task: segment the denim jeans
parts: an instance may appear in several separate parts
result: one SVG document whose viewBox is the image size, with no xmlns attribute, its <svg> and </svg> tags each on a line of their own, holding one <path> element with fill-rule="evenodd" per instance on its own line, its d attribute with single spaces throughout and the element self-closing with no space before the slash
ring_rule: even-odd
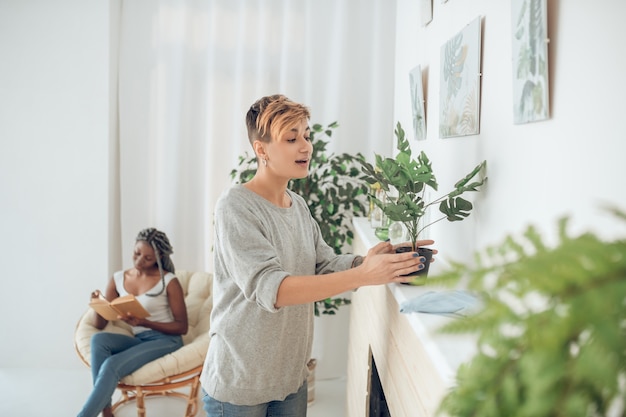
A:
<svg viewBox="0 0 626 417">
<path fill-rule="evenodd" d="M 283 401 L 273 401 L 266 403 L 250 406 L 236 405 L 226 402 L 219 401 L 211 397 L 203 391 L 203 400 L 204 404 L 203 408 L 207 414 L 207 417 L 306 417 L 307 409 L 307 384 L 306 380 L 296 393 L 288 395 Z"/>
<path fill-rule="evenodd" d="M 91 367 L 93 383 L 93 389 L 78 417 L 96 417 L 106 407 L 111 406 L 111 398 L 119 381 L 124 377 L 130 374 L 149 362 L 181 348 L 183 344 L 181 335 L 169 335 L 153 330 L 148 330 L 132 336 L 106 332 L 97 333 L 92 336 L 91 343 Z"/>
</svg>

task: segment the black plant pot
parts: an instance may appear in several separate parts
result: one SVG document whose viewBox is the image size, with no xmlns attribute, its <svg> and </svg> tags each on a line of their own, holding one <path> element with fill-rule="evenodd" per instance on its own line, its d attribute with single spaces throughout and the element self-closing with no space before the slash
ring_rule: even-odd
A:
<svg viewBox="0 0 626 417">
<path fill-rule="evenodd" d="M 402 275 L 405 276 L 415 277 L 415 279 L 408 283 L 402 283 L 408 285 L 424 285 L 427 277 L 433 253 L 433 250 L 428 248 L 423 248 L 419 247 L 417 251 L 418 255 L 425 257 L 424 268 L 410 274 Z M 403 253 L 412 251 L 412 247 L 396 247 L 396 253 Z"/>
</svg>

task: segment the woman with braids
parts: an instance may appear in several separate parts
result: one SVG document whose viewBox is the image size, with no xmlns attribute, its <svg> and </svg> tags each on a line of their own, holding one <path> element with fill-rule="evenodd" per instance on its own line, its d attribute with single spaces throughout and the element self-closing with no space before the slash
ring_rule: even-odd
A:
<svg viewBox="0 0 626 417">
<path fill-rule="evenodd" d="M 258 168 L 255 175 L 248 183 L 231 186 L 218 200 L 215 210 L 215 223 L 213 305 L 210 330 L 211 340 L 201 377 L 204 409 L 209 417 L 264 417 L 268 416 L 301 417 L 307 415 L 307 362 L 310 358 L 313 332 L 313 302 L 364 286 L 408 282 L 410 278 L 401 276 L 423 268 L 425 260 L 416 253 L 395 254 L 390 242 L 382 242 L 369 250 L 366 257 L 351 255 L 337 255 L 323 240 L 319 226 L 311 215 L 304 199 L 287 188 L 290 179 L 307 177 L 313 147 L 310 140 L 309 109 L 281 95 L 275 95 L 262 98 L 252 105 L 246 116 L 249 140 L 258 159 Z M 419 245 L 433 245 L 433 240 L 424 240 Z"/>
<path fill-rule="evenodd" d="M 170 257 L 173 251 L 167 236 L 162 232 L 153 228 L 141 230 L 136 239 L 133 256 L 134 266 L 127 270 L 116 272 L 110 280 L 106 289 L 106 300 L 111 300 L 132 293 L 151 315 L 143 320 L 131 315 L 117 317 L 132 326 L 134 337 L 114 333 L 100 332 L 92 336 L 91 345 L 91 368 L 94 387 L 78 417 L 96 417 L 101 411 L 103 417 L 112 417 L 111 398 L 120 379 L 142 367 L 143 365 L 182 347 L 182 336 L 187 332 L 188 326 L 187 314 L 182 287 L 174 274 L 175 269 Z M 107 320 L 96 313 L 95 326 L 101 330 L 106 326 Z M 100 291 L 96 290 L 91 295 L 92 299 L 100 296 Z"/>
</svg>

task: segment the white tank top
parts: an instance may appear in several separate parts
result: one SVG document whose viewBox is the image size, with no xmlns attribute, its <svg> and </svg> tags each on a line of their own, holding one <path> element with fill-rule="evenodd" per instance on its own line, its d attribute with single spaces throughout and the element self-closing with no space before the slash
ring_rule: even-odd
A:
<svg viewBox="0 0 626 417">
<path fill-rule="evenodd" d="M 155 322 L 169 323 L 174 320 L 168 300 L 167 293 L 167 287 L 172 279 L 176 278 L 173 273 L 167 272 L 164 277 L 164 285 L 161 279 L 155 286 L 143 294 L 136 296 L 137 299 L 150 314 L 148 320 Z M 124 286 L 124 271 L 119 271 L 114 274 L 114 279 L 117 291 L 120 296 L 129 295 Z M 142 326 L 132 326 L 133 335 L 144 331 L 152 329 Z M 156 294 L 162 292 L 157 296 L 149 296 L 145 294 Z"/>
</svg>

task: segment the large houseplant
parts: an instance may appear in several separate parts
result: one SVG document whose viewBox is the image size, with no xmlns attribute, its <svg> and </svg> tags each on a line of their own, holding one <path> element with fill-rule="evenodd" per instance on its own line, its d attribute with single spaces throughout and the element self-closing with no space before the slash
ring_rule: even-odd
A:
<svg viewBox="0 0 626 417">
<path fill-rule="evenodd" d="M 432 250 L 425 248 L 416 248 L 416 243 L 422 231 L 433 224 L 445 219 L 451 222 L 464 220 L 473 208 L 473 204 L 461 196 L 465 193 L 471 191 L 479 191 L 486 181 L 485 173 L 486 167 L 486 160 L 479 164 L 468 174 L 454 185 L 451 191 L 438 197 L 431 201 L 425 199 L 427 187 L 437 192 L 438 184 L 429 159 L 423 151 L 413 159 L 409 142 L 399 121 L 394 132 L 397 139 L 397 154 L 394 158 L 390 158 L 375 154 L 375 167 L 365 161 L 361 161 L 363 171 L 366 175 L 366 181 L 371 184 L 377 184 L 384 193 L 384 199 L 374 196 L 370 196 L 391 222 L 399 222 L 405 227 L 411 247 L 406 250 L 417 250 L 429 260 L 432 256 Z M 434 205 L 438 205 L 442 216 L 427 224 L 422 223 L 428 209 Z M 429 261 L 425 268 L 416 275 L 427 275 Z M 416 279 L 413 284 L 422 282 Z"/>
<path fill-rule="evenodd" d="M 476 334 L 478 342 L 478 352 L 472 360 L 460 366 L 456 374 L 457 384 L 445 397 L 440 405 L 440 412 L 453 417 L 504 417 L 602 417 L 626 415 L 626 241 L 625 237 L 608 240 L 589 232 L 572 237 L 568 230 L 568 218 L 559 220 L 557 243 L 548 246 L 534 227 L 530 226 L 521 237 L 508 236 L 499 244 L 479 252 L 473 265 L 455 264 L 446 272 L 429 279 L 434 284 L 456 285 L 461 279 L 472 290 L 485 294 L 484 307 L 480 312 L 462 320 L 456 320 L 444 327 L 447 332 Z M 622 224 L 626 224 L 626 213 L 616 209 L 608 209 Z"/>
<path fill-rule="evenodd" d="M 368 187 L 359 166 L 365 158 L 359 153 L 355 156 L 345 153 L 328 155 L 326 149 L 329 142 L 325 138 L 330 139 L 338 123 L 334 122 L 325 127 L 319 124 L 312 124 L 310 137 L 313 147 L 308 177 L 291 180 L 288 187 L 304 198 L 313 216 L 319 224 L 323 238 L 338 254 L 342 253 L 345 245 L 351 245 L 354 235 L 352 224 L 353 217 L 367 215 L 367 201 Z M 239 166 L 231 171 L 231 177 L 237 183 L 245 183 L 253 177 L 257 167 L 256 156 L 246 154 L 239 157 Z M 341 305 L 351 304 L 348 298 L 336 297 L 314 302 L 315 315 L 326 314 L 332 316 Z"/>
</svg>

